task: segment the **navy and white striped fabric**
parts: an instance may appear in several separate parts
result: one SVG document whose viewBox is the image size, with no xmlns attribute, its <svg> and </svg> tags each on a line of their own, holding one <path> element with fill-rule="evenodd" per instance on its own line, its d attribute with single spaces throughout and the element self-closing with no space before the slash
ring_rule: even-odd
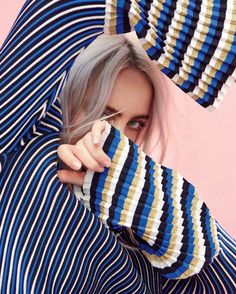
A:
<svg viewBox="0 0 236 294">
<path fill-rule="evenodd" d="M 0 213 L 1 217 L 0 240 L 0 293 L 147 293 L 153 293 L 158 292 L 159 283 L 158 274 L 144 258 L 142 264 L 135 262 L 136 256 L 130 256 L 128 251 L 124 249 L 108 229 L 103 226 L 96 217 L 85 208 L 68 190 L 66 186 L 61 184 L 56 176 L 58 137 L 55 133 L 40 135 L 32 139 L 30 143 L 18 152 L 11 153 L 8 157 L 1 175 L 1 202 Z M 155 283 L 150 284 L 149 280 L 155 279 Z"/>
<path fill-rule="evenodd" d="M 159 293 L 161 285 L 159 274 L 139 251 L 134 252 L 122 245 L 118 238 L 101 223 L 68 189 L 66 185 L 61 184 L 57 176 L 58 160 L 57 153 L 60 132 L 62 128 L 62 117 L 60 103 L 58 96 L 75 57 L 99 35 L 104 32 L 104 20 L 107 12 L 106 0 L 47 0 L 28 0 L 23 6 L 1 51 L 0 149 L 0 293 L 7 293 Z M 126 18 L 119 33 L 124 33 L 131 30 L 127 19 L 128 13 L 126 4 L 130 1 L 120 1 L 124 9 L 118 10 L 119 15 Z M 163 287 L 168 289 L 168 280 Z"/>
</svg>

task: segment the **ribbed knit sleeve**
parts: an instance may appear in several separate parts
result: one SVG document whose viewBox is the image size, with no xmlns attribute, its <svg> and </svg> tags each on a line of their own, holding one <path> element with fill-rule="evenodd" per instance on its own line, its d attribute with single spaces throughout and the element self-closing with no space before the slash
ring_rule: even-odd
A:
<svg viewBox="0 0 236 294">
<path fill-rule="evenodd" d="M 204 268 L 197 274 L 185 279 L 178 280 L 162 278 L 162 293 L 165 294 L 175 293 L 182 294 L 190 293 L 193 294 L 206 293 L 229 294 L 236 294 L 236 240 L 233 238 L 216 222 L 217 228 L 217 233 L 219 241 L 220 247 L 220 251 L 218 255 L 214 258 L 213 262 L 209 264 Z"/>
<path fill-rule="evenodd" d="M 124 0 L 126 1 L 106 0 L 107 12 L 105 26 L 105 33 L 112 34 L 120 33 L 128 23 L 139 39 L 141 44 L 148 55 L 155 65 L 175 83 L 179 88 L 190 96 L 200 105 L 211 111 L 219 107 L 227 90 L 236 77 L 236 24 L 235 20 L 236 10 L 236 1 L 232 0 L 226 0 L 222 1 L 214 0 L 176 0 L 138 1 Z M 128 15 L 128 20 L 124 17 Z"/>
<path fill-rule="evenodd" d="M 138 246 L 154 266 L 159 268 L 164 275 L 169 278 L 184 278 L 196 274 L 211 261 L 220 251 L 215 220 L 211 215 L 205 203 L 199 198 L 195 188 L 192 184 L 182 177 L 180 173 L 155 162 L 118 130 L 107 123 L 106 129 L 103 133 L 103 149 L 112 160 L 111 166 L 102 173 L 88 171 L 85 177 L 83 188 L 84 195 L 80 195 L 81 199 L 86 206 L 108 226 L 112 229 L 130 228 L 135 233 Z"/>
</svg>

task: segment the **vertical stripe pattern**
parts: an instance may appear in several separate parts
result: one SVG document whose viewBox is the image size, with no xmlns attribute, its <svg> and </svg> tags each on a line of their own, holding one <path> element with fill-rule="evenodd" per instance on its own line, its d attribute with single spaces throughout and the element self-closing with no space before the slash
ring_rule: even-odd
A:
<svg viewBox="0 0 236 294">
<path fill-rule="evenodd" d="M 14 26 L 9 37 L 3 45 L 1 52 L 1 111 L 0 115 L 1 125 L 0 153 L 4 153 L 11 152 L 21 147 L 21 143 L 26 140 L 28 134 L 34 126 L 37 128 L 45 114 L 49 110 L 59 93 L 71 64 L 80 51 L 89 45 L 98 35 L 103 33 L 105 10 L 105 2 L 101 0 L 95 1 L 82 0 L 80 1 L 64 1 L 55 0 L 51 1 L 29 1 L 25 8 L 24 12 L 18 21 L 19 24 Z"/>
<path fill-rule="evenodd" d="M 234 239 L 226 233 L 221 226 L 217 222 L 217 233 L 221 249 L 218 256 L 214 258 L 213 262 L 207 266 L 198 274 L 191 277 L 187 279 L 181 280 L 177 280 L 167 279 L 162 276 L 162 294 L 172 294 L 179 293 L 177 294 L 194 293 L 203 293 L 230 294 L 234 294 L 236 291 L 236 243 Z"/>
</svg>

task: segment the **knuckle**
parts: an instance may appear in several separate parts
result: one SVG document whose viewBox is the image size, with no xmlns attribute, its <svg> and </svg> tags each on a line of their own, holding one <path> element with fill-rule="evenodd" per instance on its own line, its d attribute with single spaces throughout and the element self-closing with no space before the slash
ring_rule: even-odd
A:
<svg viewBox="0 0 236 294">
<path fill-rule="evenodd" d="M 98 121 L 95 121 L 94 127 L 96 130 L 102 125 L 102 121 L 100 120 L 96 120 Z"/>
<path fill-rule="evenodd" d="M 57 173 L 59 178 L 61 182 L 65 182 L 65 180 L 64 173 L 62 172 L 58 173 Z"/>
<path fill-rule="evenodd" d="M 95 163 L 93 164 L 92 165 L 92 169 L 95 170 L 97 169 L 97 164 Z"/>
<path fill-rule="evenodd" d="M 96 170 L 99 169 L 99 165 L 95 163 L 94 163 L 91 168 L 92 170 Z"/>
<path fill-rule="evenodd" d="M 60 152 L 63 147 L 63 143 L 62 145 L 59 145 L 58 149 L 57 147 L 57 152 Z"/>
<path fill-rule="evenodd" d="M 65 148 L 65 146 L 63 146 L 64 144 L 60 145 L 59 146 L 57 149 L 57 153 L 59 157 L 61 157 L 63 152 Z"/>
</svg>

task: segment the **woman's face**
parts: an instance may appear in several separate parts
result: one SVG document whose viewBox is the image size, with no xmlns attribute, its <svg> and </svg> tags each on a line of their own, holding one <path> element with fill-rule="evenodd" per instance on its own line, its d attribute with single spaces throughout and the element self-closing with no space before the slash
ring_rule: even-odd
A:
<svg viewBox="0 0 236 294">
<path fill-rule="evenodd" d="M 104 113 L 104 115 L 109 115 L 116 112 L 123 110 L 122 112 L 108 119 L 109 123 L 118 129 L 124 134 L 131 140 L 136 143 L 138 136 L 144 136 L 145 132 L 147 128 L 150 117 L 150 110 L 152 102 L 152 88 L 150 84 L 143 74 L 137 70 L 133 69 L 123 69 L 119 74 L 113 88 L 108 104 Z"/>
</svg>

